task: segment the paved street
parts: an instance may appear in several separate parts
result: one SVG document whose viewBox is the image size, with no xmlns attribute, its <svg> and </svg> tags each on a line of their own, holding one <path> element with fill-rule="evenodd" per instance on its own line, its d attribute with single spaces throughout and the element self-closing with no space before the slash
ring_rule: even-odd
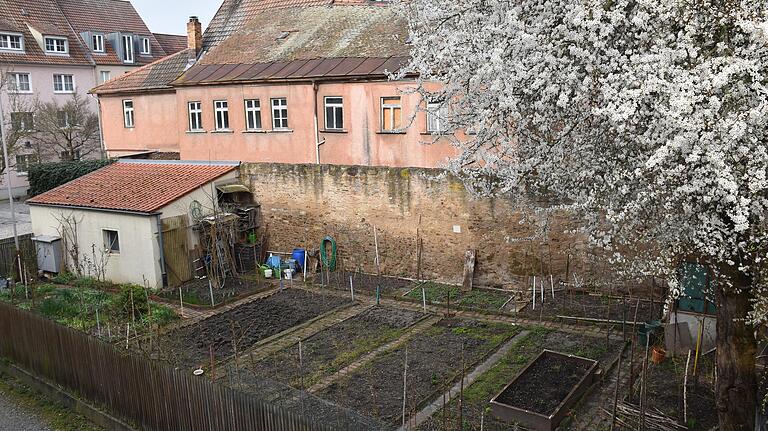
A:
<svg viewBox="0 0 768 431">
<path fill-rule="evenodd" d="M 47 431 L 52 430 L 45 423 L 41 417 L 28 407 L 19 404 L 17 399 L 11 397 L 0 389 L 0 431 Z"/>
<path fill-rule="evenodd" d="M 31 222 L 29 214 L 29 207 L 22 203 L 14 201 L 14 212 L 16 213 L 17 225 L 17 230 L 19 235 L 27 234 L 32 232 Z M 8 238 L 13 236 L 11 217 L 10 205 L 8 201 L 0 202 L 0 239 Z"/>
</svg>

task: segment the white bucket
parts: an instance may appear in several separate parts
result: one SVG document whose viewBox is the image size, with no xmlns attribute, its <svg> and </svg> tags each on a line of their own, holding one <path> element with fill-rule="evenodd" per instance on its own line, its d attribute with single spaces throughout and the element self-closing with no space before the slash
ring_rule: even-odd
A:
<svg viewBox="0 0 768 431">
<path fill-rule="evenodd" d="M 266 269 L 265 271 L 264 269 L 264 274 L 265 278 L 271 278 L 272 276 L 272 270 L 270 269 Z"/>
<path fill-rule="evenodd" d="M 285 279 L 290 280 L 292 279 L 293 269 L 289 268 L 284 270 L 285 278 Z"/>
</svg>

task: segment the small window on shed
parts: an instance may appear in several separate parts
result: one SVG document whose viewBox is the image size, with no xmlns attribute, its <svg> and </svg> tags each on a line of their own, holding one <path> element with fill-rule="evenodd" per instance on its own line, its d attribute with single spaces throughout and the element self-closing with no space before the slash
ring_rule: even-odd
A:
<svg viewBox="0 0 768 431">
<path fill-rule="evenodd" d="M 119 236 L 118 231 L 114 230 L 104 229 L 103 232 L 104 238 L 105 252 L 115 254 L 121 253 L 120 252 Z"/>
</svg>

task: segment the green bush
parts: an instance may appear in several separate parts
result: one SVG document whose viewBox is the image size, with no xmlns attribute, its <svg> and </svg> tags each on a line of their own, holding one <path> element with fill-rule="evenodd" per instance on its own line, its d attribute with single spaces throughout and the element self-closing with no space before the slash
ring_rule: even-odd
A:
<svg viewBox="0 0 768 431">
<path fill-rule="evenodd" d="M 53 282 L 59 284 L 69 284 L 73 282 L 77 277 L 73 274 L 65 271 L 58 274 L 54 277 L 52 279 Z"/>
<path fill-rule="evenodd" d="M 84 160 L 80 161 L 74 161 L 43 163 L 37 164 L 30 166 L 28 174 L 29 188 L 28 193 L 30 197 L 38 195 L 110 164 L 114 161 L 112 160 Z"/>
<path fill-rule="evenodd" d="M 113 314 L 124 317 L 139 320 L 144 316 L 149 314 L 149 306 L 144 288 L 140 286 L 127 284 L 120 287 L 120 293 L 112 298 L 111 306 Z"/>
</svg>

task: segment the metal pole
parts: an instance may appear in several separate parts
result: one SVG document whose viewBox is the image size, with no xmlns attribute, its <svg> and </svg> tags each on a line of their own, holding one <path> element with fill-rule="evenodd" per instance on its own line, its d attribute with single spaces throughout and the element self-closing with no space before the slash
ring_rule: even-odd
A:
<svg viewBox="0 0 768 431">
<path fill-rule="evenodd" d="M 2 93 L 0 90 L 0 142 L 2 145 L 3 155 L 5 167 L 5 179 L 7 188 L 9 195 L 9 200 L 11 216 L 12 227 L 17 258 L 19 257 L 19 242 L 16 223 L 16 218 L 14 208 L 14 200 L 13 200 L 11 183 L 9 157 L 7 147 L 5 132 L 5 121 L 2 98 Z"/>
</svg>

